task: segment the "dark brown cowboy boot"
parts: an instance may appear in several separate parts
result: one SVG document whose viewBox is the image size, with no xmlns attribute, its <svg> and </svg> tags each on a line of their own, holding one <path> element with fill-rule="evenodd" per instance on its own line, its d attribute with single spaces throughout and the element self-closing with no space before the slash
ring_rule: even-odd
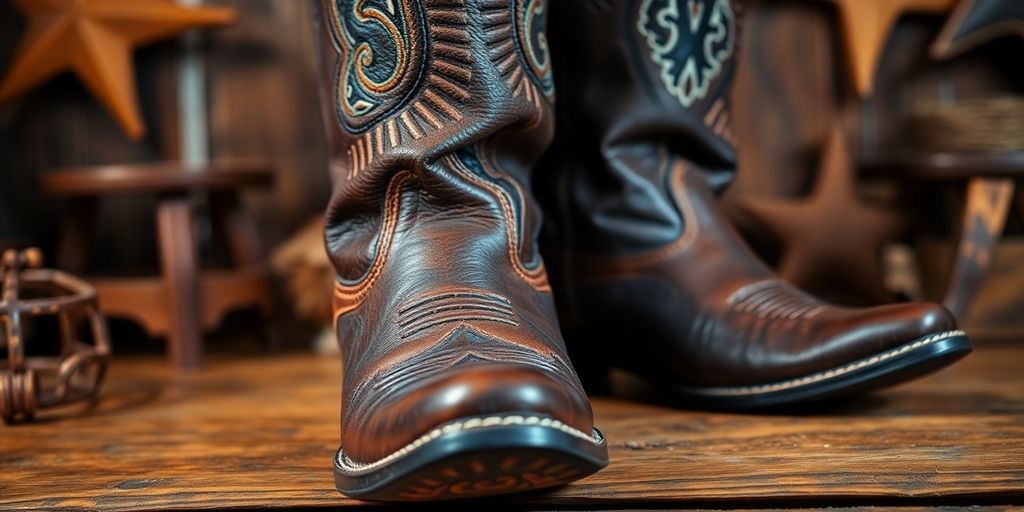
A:
<svg viewBox="0 0 1024 512">
<path fill-rule="evenodd" d="M 338 275 L 335 295 L 336 329 L 343 352 L 342 441 L 334 464 L 338 489 L 347 495 L 376 500 L 448 499 L 516 492 L 566 483 L 597 471 L 607 463 L 607 445 L 594 427 L 591 406 L 565 353 L 547 275 L 535 244 L 541 217 L 529 190 L 531 169 L 552 138 L 552 82 L 543 27 L 543 3 L 536 1 L 482 0 L 322 0 L 318 10 L 322 41 L 323 96 L 333 152 L 332 168 L 335 190 L 326 218 L 327 247 Z"/>
<path fill-rule="evenodd" d="M 971 346 L 948 312 L 936 304 L 905 304 L 866 309 L 839 308 L 822 302 L 783 282 L 755 258 L 720 213 L 713 192 L 726 184 L 736 166 L 726 97 L 737 52 L 737 5 L 727 0 L 569 0 L 552 5 L 555 63 L 560 79 L 559 133 L 538 193 L 545 197 L 555 249 L 548 254 L 561 312 L 573 358 L 581 372 L 615 366 L 630 370 L 701 406 L 744 408 L 790 403 L 857 391 L 905 380 L 946 365 L 967 353 Z"/>
</svg>

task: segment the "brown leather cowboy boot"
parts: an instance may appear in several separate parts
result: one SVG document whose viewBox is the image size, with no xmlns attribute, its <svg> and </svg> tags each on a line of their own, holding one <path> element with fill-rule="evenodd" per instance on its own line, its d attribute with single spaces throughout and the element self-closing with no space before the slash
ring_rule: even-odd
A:
<svg viewBox="0 0 1024 512">
<path fill-rule="evenodd" d="M 905 380 L 945 365 L 970 352 L 969 342 L 944 307 L 928 304 L 893 305 L 868 309 L 841 308 L 826 304 L 783 282 L 753 256 L 719 211 L 713 192 L 728 183 L 735 166 L 727 94 L 737 52 L 737 5 L 727 0 L 592 0 L 560 2 L 552 6 L 555 63 L 560 79 L 559 127 L 547 182 L 537 189 L 554 221 L 548 224 L 556 247 L 548 256 L 571 353 L 581 373 L 615 365 L 645 377 L 693 403 L 709 407 L 747 408 L 797 402 L 867 389 Z"/>
<path fill-rule="evenodd" d="M 566 354 L 545 269 L 535 244 L 541 218 L 529 188 L 531 169 L 552 137 L 552 81 L 543 27 L 543 3 L 536 0 L 322 0 L 318 9 L 326 125 L 333 144 L 332 174 L 336 188 L 326 216 L 326 245 L 338 275 L 335 296 L 336 328 L 343 354 L 341 445 L 334 462 L 337 488 L 346 495 L 377 500 L 448 499 L 515 492 L 567 483 L 597 471 L 607 463 L 607 445 L 593 425 L 591 406 Z"/>
</svg>

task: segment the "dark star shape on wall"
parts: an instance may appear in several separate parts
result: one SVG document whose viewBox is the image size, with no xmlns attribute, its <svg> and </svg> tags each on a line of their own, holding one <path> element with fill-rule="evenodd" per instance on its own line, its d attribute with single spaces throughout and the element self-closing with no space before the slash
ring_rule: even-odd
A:
<svg viewBox="0 0 1024 512">
<path fill-rule="evenodd" d="M 895 211 L 864 202 L 858 195 L 855 173 L 842 129 L 836 127 L 832 131 L 819 167 L 817 182 L 808 197 L 793 199 L 749 196 L 736 198 L 738 205 L 782 241 L 783 251 L 778 269 L 781 276 L 808 291 L 839 290 L 846 296 L 873 303 L 892 301 L 892 294 L 885 289 L 881 253 L 884 244 L 893 239 L 903 228 L 905 220 Z"/>
<path fill-rule="evenodd" d="M 931 48 L 932 58 L 945 59 L 959 55 L 999 37 L 1015 35 L 1024 38 L 1024 0 L 961 0 Z"/>
</svg>

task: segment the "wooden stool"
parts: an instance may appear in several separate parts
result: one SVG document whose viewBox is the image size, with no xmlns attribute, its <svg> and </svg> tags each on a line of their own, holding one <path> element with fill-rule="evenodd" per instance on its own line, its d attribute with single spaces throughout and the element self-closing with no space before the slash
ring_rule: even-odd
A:
<svg viewBox="0 0 1024 512">
<path fill-rule="evenodd" d="M 238 194 L 242 188 L 272 185 L 273 169 L 264 163 L 223 163 L 194 168 L 175 163 L 65 169 L 46 174 L 41 181 L 46 193 L 70 197 L 72 214 L 65 220 L 57 260 L 62 269 L 77 273 L 85 271 L 97 208 L 101 199 L 115 195 L 155 194 L 158 198 L 156 225 L 161 275 L 157 277 L 88 279 L 97 289 L 102 311 L 109 316 L 135 320 L 152 336 L 168 338 L 168 354 L 173 363 L 182 368 L 199 367 L 202 361 L 201 334 L 217 327 L 227 312 L 244 307 L 258 307 L 266 318 L 273 314 L 268 271 L 265 267 L 255 226 L 240 206 Z M 221 232 L 234 265 L 230 270 L 199 270 L 197 243 L 194 233 L 194 215 L 190 196 L 193 191 L 209 192 L 213 224 Z"/>
<path fill-rule="evenodd" d="M 961 216 L 961 227 L 953 264 L 943 303 L 959 318 L 964 317 L 978 292 L 996 246 L 1000 239 L 1008 216 L 1012 198 L 1018 182 L 1024 181 L 1024 151 L 1000 152 L 910 152 L 872 157 L 862 160 L 861 168 L 865 175 L 892 178 L 912 183 L 943 182 L 966 184 L 964 207 Z"/>
</svg>

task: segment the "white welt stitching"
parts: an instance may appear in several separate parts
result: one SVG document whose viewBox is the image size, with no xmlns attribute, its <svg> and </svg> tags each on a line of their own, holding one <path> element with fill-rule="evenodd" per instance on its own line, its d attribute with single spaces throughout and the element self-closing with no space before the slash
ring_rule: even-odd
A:
<svg viewBox="0 0 1024 512">
<path fill-rule="evenodd" d="M 348 472 L 366 472 L 388 463 L 407 454 L 444 435 L 467 430 L 513 425 L 532 425 L 559 430 L 573 436 L 590 442 L 596 445 L 604 444 L 604 437 L 595 429 L 590 436 L 560 421 L 549 418 L 512 416 L 496 416 L 481 418 L 473 418 L 449 423 L 435 429 L 395 452 L 381 459 L 371 463 L 363 464 L 349 460 L 340 449 L 337 455 L 337 463 L 340 468 Z"/>
<path fill-rule="evenodd" d="M 683 388 L 686 392 L 703 395 L 714 396 L 734 396 L 756 394 L 783 390 L 814 383 L 849 373 L 870 366 L 874 365 L 926 345 L 932 344 L 953 337 L 967 335 L 964 331 L 956 330 L 930 336 L 897 348 L 847 365 L 822 372 L 791 380 L 768 384 L 742 387 L 698 388 Z"/>
</svg>

